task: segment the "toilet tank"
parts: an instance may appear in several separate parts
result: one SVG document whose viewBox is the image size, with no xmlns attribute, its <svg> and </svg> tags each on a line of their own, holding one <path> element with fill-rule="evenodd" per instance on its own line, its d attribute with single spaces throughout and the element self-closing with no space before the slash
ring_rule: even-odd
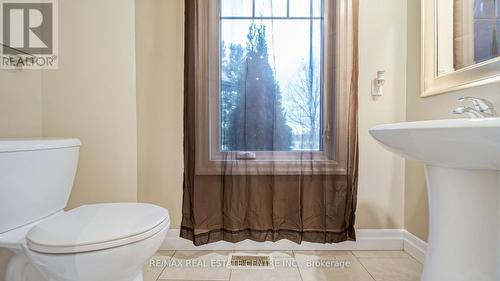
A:
<svg viewBox="0 0 500 281">
<path fill-rule="evenodd" d="M 81 142 L 77 139 L 36 138 L 22 139 L 0 139 L 0 234 L 39 220 L 64 209 L 69 198 L 76 172 Z"/>
</svg>

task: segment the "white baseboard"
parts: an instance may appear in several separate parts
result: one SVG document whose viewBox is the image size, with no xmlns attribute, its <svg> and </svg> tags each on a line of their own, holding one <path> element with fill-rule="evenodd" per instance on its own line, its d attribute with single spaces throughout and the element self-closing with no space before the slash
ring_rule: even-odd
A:
<svg viewBox="0 0 500 281">
<path fill-rule="evenodd" d="M 403 248 L 405 252 L 406 252 L 417 260 L 423 264 L 425 260 L 425 256 L 427 248 L 427 243 L 409 232 L 405 230 L 404 231 L 404 241 Z"/>
<path fill-rule="evenodd" d="M 201 246 L 194 246 L 191 241 L 179 237 L 180 229 L 171 229 L 168 233 L 166 238 L 161 248 L 163 250 L 237 250 L 241 251 L 245 250 L 249 251 L 254 250 L 297 250 L 295 251 L 305 250 L 404 250 L 421 262 L 425 255 L 426 243 L 405 230 L 401 229 L 362 229 L 356 231 L 357 237 L 357 241 L 353 242 L 349 241 L 336 244 L 324 244 L 304 242 L 300 245 L 287 240 L 283 240 L 276 242 L 256 242 L 247 240 L 237 243 L 231 243 L 223 241 Z"/>
</svg>

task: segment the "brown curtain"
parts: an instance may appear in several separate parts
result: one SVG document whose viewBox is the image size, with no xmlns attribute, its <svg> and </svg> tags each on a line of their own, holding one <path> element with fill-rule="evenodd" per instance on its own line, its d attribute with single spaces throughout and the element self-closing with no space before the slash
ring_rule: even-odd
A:
<svg viewBox="0 0 500 281">
<path fill-rule="evenodd" d="M 185 47 L 184 134 L 184 163 L 185 167 L 183 191 L 183 213 L 181 231 L 181 237 L 191 240 L 196 246 L 223 240 L 235 243 L 247 239 L 258 241 L 274 241 L 286 239 L 299 243 L 303 241 L 322 243 L 335 243 L 355 239 L 355 218 L 358 170 L 357 100 L 358 78 L 358 0 L 353 0 L 353 43 L 352 78 L 347 96 L 349 101 L 346 116 L 347 134 L 338 136 L 344 140 L 346 153 L 346 172 L 339 174 L 316 174 L 307 169 L 300 173 L 287 174 L 279 173 L 274 174 L 262 173 L 237 174 L 228 172 L 233 168 L 229 163 L 221 174 L 215 175 L 199 174 L 196 169 L 197 153 L 201 153 L 198 149 L 196 138 L 200 128 L 197 124 L 197 91 L 200 87 L 199 64 L 200 33 L 199 10 L 199 0 L 186 0 Z M 304 158 L 308 158 L 308 153 L 304 153 Z"/>
<path fill-rule="evenodd" d="M 454 67 L 455 71 L 474 64 L 474 20 L 473 7 L 474 5 L 473 0 L 454 0 L 453 19 L 453 45 Z"/>
</svg>

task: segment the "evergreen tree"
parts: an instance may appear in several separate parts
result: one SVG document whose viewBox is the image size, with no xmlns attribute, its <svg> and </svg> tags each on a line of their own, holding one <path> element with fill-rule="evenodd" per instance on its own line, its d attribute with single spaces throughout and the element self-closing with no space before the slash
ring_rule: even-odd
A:
<svg viewBox="0 0 500 281">
<path fill-rule="evenodd" d="M 223 150 L 228 150 L 228 140 L 231 135 L 229 123 L 231 123 L 232 113 L 235 109 L 240 93 L 243 93 L 245 84 L 244 81 L 245 69 L 246 69 L 244 61 L 245 57 L 245 50 L 241 45 L 235 44 L 230 44 L 227 50 L 223 42 L 221 48 L 221 56 L 223 59 L 221 64 L 222 70 L 221 92 L 220 103 L 220 110 L 221 118 L 220 116 L 221 128 L 221 143 Z"/>
<path fill-rule="evenodd" d="M 225 139 L 227 148 L 234 151 L 286 151 L 291 149 L 292 135 L 291 129 L 287 124 L 281 100 L 281 92 L 273 71 L 269 62 L 268 46 L 266 40 L 266 29 L 264 25 L 258 26 L 252 23 L 249 30 L 245 55 L 242 67 L 236 69 L 233 84 L 237 92 L 234 108 L 229 115 Z M 238 57 L 241 51 L 236 48 L 234 54 Z"/>
</svg>

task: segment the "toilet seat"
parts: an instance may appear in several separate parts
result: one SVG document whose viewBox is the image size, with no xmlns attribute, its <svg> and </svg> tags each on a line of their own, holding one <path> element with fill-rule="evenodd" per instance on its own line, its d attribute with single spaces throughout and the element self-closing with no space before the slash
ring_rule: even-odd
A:
<svg viewBox="0 0 500 281">
<path fill-rule="evenodd" d="M 26 237 L 27 247 L 33 251 L 48 254 L 61 254 L 80 253 L 107 249 L 125 245 L 146 239 L 170 226 L 168 211 L 163 208 L 154 205 L 141 203 L 112 203 L 110 204 L 103 204 L 85 205 L 63 213 L 58 214 L 34 226 L 28 233 Z"/>
</svg>

